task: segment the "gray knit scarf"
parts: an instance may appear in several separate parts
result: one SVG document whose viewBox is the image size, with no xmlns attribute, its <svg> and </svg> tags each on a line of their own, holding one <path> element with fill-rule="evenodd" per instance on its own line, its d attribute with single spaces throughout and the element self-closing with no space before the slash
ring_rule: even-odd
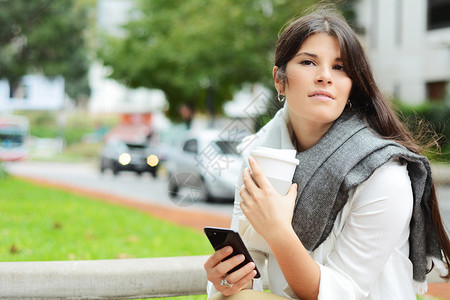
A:
<svg viewBox="0 0 450 300">
<path fill-rule="evenodd" d="M 410 227 L 410 259 L 413 265 L 413 279 L 419 282 L 425 282 L 427 270 L 427 256 L 435 257 L 441 259 L 441 247 L 431 221 L 431 209 L 428 201 L 431 191 L 432 183 L 430 166 L 428 160 L 424 157 L 413 153 L 397 143 L 379 137 L 371 131 L 361 119 L 355 115 L 343 114 L 317 144 L 308 150 L 298 153 L 297 157 L 300 161 L 293 178 L 300 188 L 297 198 L 292 225 L 299 238 L 308 250 L 315 250 L 327 237 L 331 231 L 338 213 L 347 202 L 349 191 L 369 178 L 376 169 L 394 157 L 398 157 L 407 162 L 407 167 L 412 185 L 414 201 L 413 212 Z"/>
</svg>

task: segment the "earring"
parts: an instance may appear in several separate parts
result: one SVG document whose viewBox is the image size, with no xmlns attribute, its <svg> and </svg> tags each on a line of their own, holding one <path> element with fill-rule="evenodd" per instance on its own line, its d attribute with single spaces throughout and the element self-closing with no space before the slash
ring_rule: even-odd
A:
<svg viewBox="0 0 450 300">
<path fill-rule="evenodd" d="M 348 106 L 346 107 L 350 110 L 352 108 L 352 104 L 350 99 L 348 99 L 347 104 Z"/>
<path fill-rule="evenodd" d="M 282 95 L 278 92 L 277 98 L 279 102 L 283 102 L 285 99 L 285 95 Z"/>
</svg>

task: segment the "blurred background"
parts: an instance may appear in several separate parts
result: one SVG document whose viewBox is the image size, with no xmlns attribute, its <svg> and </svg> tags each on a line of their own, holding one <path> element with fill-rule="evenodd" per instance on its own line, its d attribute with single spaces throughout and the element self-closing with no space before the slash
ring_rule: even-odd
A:
<svg viewBox="0 0 450 300">
<path fill-rule="evenodd" d="M 11 171 L 25 170 L 24 161 L 42 177 L 53 165 L 48 162 L 72 163 L 71 167 L 64 165 L 61 169 L 74 170 L 74 164 L 86 164 L 102 176 L 113 176 L 134 173 L 138 175 L 149 173 L 153 179 L 164 178 L 164 194 L 183 198 L 182 186 L 197 186 L 202 199 L 232 198 L 239 159 L 235 152 L 235 145 L 267 122 L 279 108 L 272 83 L 273 52 L 280 29 L 291 19 L 318 1 L 258 0 L 234 1 L 168 0 L 0 0 L 0 157 Z M 450 0 L 350 0 L 338 2 L 337 6 L 358 34 L 369 57 L 378 82 L 399 113 L 415 131 L 414 125 L 425 119 L 439 135 L 440 154 L 434 149 L 426 154 L 435 162 L 449 162 L 450 121 Z M 53 170 L 52 174 L 59 178 L 70 175 L 62 175 Z"/>
</svg>

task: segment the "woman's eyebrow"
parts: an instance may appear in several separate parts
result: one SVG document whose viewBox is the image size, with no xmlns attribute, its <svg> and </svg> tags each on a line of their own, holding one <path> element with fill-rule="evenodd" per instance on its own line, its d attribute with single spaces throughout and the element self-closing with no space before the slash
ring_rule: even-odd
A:
<svg viewBox="0 0 450 300">
<path fill-rule="evenodd" d="M 307 56 L 314 58 L 316 58 L 319 56 L 317 55 L 312 53 L 306 52 L 300 52 L 296 54 L 295 57 L 302 56 L 302 55 Z M 344 60 L 340 57 L 336 57 L 335 60 L 336 61 L 342 62 Z"/>
<path fill-rule="evenodd" d="M 315 54 L 307 52 L 300 52 L 295 55 L 296 57 L 299 56 L 306 55 L 304 56 L 309 56 L 315 58 L 319 57 Z"/>
</svg>

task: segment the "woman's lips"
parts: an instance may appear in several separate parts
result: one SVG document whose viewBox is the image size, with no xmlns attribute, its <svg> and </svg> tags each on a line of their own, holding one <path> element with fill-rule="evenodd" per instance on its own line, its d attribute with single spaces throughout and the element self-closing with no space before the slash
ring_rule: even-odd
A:
<svg viewBox="0 0 450 300">
<path fill-rule="evenodd" d="M 329 101 L 334 100 L 334 96 L 329 92 L 328 91 L 324 91 L 320 90 L 322 91 L 315 91 L 309 94 L 308 96 L 315 99 L 323 101 Z"/>
</svg>

